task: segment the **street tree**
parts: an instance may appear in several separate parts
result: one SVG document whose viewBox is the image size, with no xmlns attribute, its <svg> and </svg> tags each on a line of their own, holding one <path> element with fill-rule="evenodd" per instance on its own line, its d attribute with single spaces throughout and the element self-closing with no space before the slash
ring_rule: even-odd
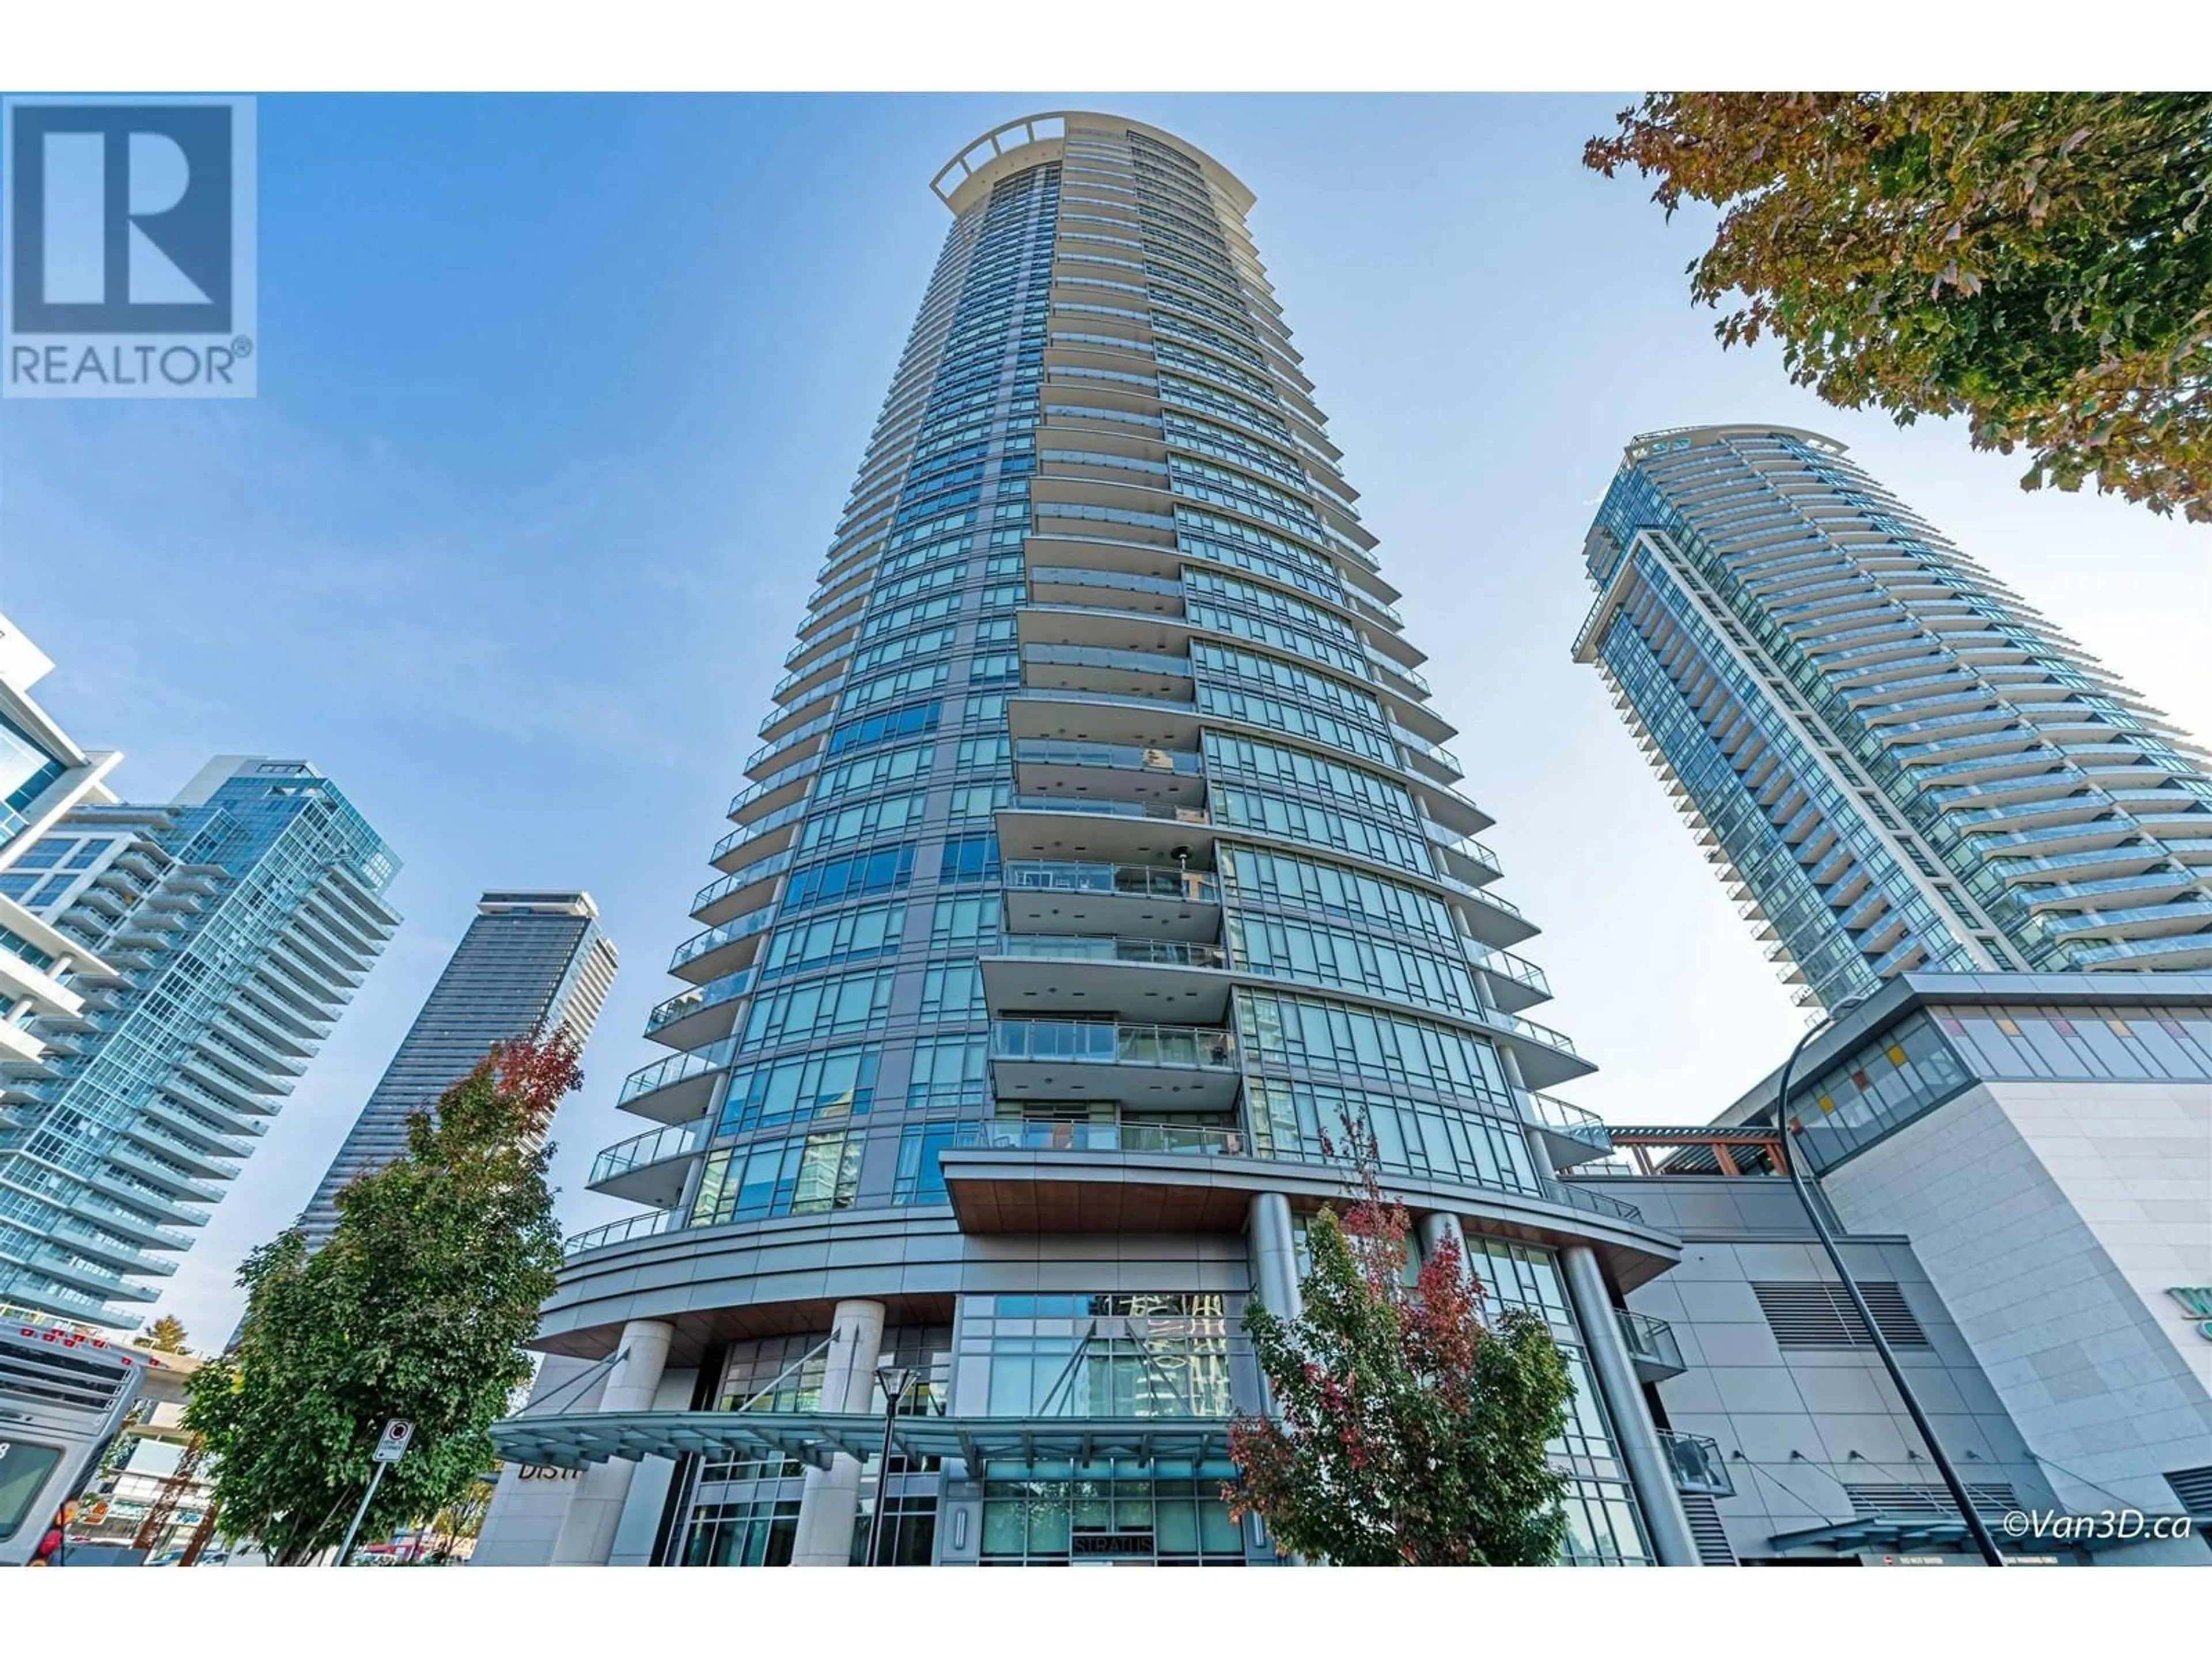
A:
<svg viewBox="0 0 2212 1659">
<path fill-rule="evenodd" d="M 556 1280 L 561 1250 L 545 1173 L 550 1150 L 543 1138 L 561 1098 L 580 1084 L 574 1043 L 564 1033 L 503 1045 L 408 1126 L 408 1152 L 397 1161 L 353 1182 L 337 1196 L 338 1224 L 326 1245 L 311 1254 L 300 1231 L 289 1230 L 251 1255 L 239 1273 L 249 1307 L 234 1346 L 194 1376 L 185 1422 L 205 1437 L 225 1536 L 258 1538 L 277 1565 L 303 1564 L 341 1540 L 371 1477 L 371 1453 L 386 1419 L 408 1419 L 416 1430 L 405 1457 L 388 1469 L 364 1521 L 362 1537 L 376 1537 L 461 1501 L 496 1456 L 488 1431 L 531 1373 L 525 1342 Z"/>
<path fill-rule="evenodd" d="M 1243 1322 L 1274 1403 L 1274 1413 L 1240 1417 L 1230 1431 L 1239 1479 L 1224 1490 L 1232 1514 L 1258 1513 L 1284 1552 L 1340 1565 L 1549 1565 L 1565 1537 L 1564 1479 L 1550 1467 L 1546 1445 L 1563 1434 L 1573 1383 L 1542 1318 L 1520 1308 L 1487 1316 L 1486 1294 L 1455 1241 L 1443 1239 L 1413 1273 L 1410 1216 L 1382 1188 L 1371 1139 L 1350 1127 L 1357 1189 L 1342 1212 L 1324 1207 L 1307 1228 L 1310 1267 L 1302 1279 L 1303 1310 L 1295 1319 L 1253 1301 Z"/>
<path fill-rule="evenodd" d="M 1922 415 L 1966 416 L 1974 446 L 2029 458 L 2022 488 L 2076 490 L 2086 482 L 2160 512 L 2212 522 L 2212 94 L 2087 93 L 1691 94 L 1652 94 L 1620 116 L 1617 133 L 1589 140 L 1583 162 L 1608 177 L 1630 166 L 1657 181 L 1654 197 L 1671 216 L 1686 201 L 1721 210 L 1712 245 L 1687 267 L 1695 301 L 1732 307 L 1715 328 L 1724 346 L 1778 337 L 1791 378 L 1838 408 L 1881 408 L 1905 425 Z"/>
</svg>

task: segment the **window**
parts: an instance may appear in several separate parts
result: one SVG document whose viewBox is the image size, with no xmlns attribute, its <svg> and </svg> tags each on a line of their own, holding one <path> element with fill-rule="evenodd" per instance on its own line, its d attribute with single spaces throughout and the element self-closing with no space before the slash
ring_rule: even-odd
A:
<svg viewBox="0 0 2212 1659">
<path fill-rule="evenodd" d="M 781 900 L 781 913 L 787 915 L 819 904 L 827 904 L 906 886 L 910 880 L 915 850 L 914 842 L 825 861 L 793 872 Z"/>
<path fill-rule="evenodd" d="M 933 951 L 981 951 L 997 944 L 1001 900 L 994 894 L 986 896 L 940 897 L 935 902 L 929 945 Z"/>
<path fill-rule="evenodd" d="M 921 1017 L 925 1023 L 954 1023 L 980 1021 L 988 1017 L 979 963 L 972 960 L 930 964 L 924 971 Z"/>
<path fill-rule="evenodd" d="M 745 1046 L 774 1044 L 864 1030 L 882 1023 L 888 1016 L 896 971 L 888 968 L 823 978 L 756 998 L 748 1013 L 743 1040 Z M 976 1001 L 981 1001 L 980 970 L 969 963 L 969 971 L 976 975 Z"/>
<path fill-rule="evenodd" d="M 976 1297 L 963 1299 L 959 1350 L 963 1355 L 988 1359 L 988 1413 L 994 1417 L 1222 1418 L 1233 1413 L 1229 1374 L 1230 1324 L 1226 1299 L 1218 1293 L 1116 1294 Z"/>
<path fill-rule="evenodd" d="M 732 1073 L 716 1133 L 720 1137 L 824 1117 L 863 1115 L 871 1108 L 880 1052 L 873 1046 L 854 1045 L 737 1069 Z"/>
<path fill-rule="evenodd" d="M 757 972 L 762 983 L 809 969 L 896 954 L 900 948 L 906 907 L 902 901 L 860 906 L 779 928 L 769 939 L 762 953 Z"/>
<path fill-rule="evenodd" d="M 683 1559 L 685 1566 L 783 1566 L 790 1564 L 796 1535 L 799 1499 L 781 1498 L 754 1502 L 698 1505 L 693 1510 Z"/>
<path fill-rule="evenodd" d="M 1223 1485 L 1237 1477 L 1231 1462 L 1101 1459 L 1079 1465 L 1063 1462 L 1028 1464 L 995 1460 L 985 1466 L 981 1554 L 985 1565 L 1063 1565 L 1074 1561 L 1135 1560 L 1165 1565 L 1243 1565 L 1243 1535 L 1219 1497 Z"/>
<path fill-rule="evenodd" d="M 944 885 L 998 882 L 1001 873 L 995 832 L 951 837 L 944 845 L 939 880 Z"/>
<path fill-rule="evenodd" d="M 714 1152 L 707 1158 L 690 1224 L 700 1226 L 848 1208 L 854 1203 L 863 1138 L 858 1132 L 833 1131 Z"/>
<path fill-rule="evenodd" d="M 909 1125 L 902 1130 L 892 1200 L 893 1205 L 940 1204 L 946 1201 L 946 1190 L 937 1154 L 957 1142 L 963 1126 L 950 1122 Z"/>
</svg>

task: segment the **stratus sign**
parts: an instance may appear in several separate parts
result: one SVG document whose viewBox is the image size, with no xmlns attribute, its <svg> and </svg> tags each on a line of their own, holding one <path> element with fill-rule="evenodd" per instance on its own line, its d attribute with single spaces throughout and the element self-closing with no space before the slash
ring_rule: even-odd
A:
<svg viewBox="0 0 2212 1659">
<path fill-rule="evenodd" d="M 255 101 L 229 97 L 9 97 L 0 115 L 0 264 L 8 298 L 0 321 L 0 394 L 13 398 L 243 398 L 257 393 Z"/>
</svg>

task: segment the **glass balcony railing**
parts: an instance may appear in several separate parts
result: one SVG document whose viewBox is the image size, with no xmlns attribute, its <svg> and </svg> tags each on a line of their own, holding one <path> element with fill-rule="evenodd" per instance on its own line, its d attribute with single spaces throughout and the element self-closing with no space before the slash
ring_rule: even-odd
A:
<svg viewBox="0 0 2212 1659">
<path fill-rule="evenodd" d="M 583 1231 L 565 1240 L 562 1249 L 564 1259 L 572 1258 L 593 1249 L 677 1230 L 676 1212 L 651 1212 Z"/>
<path fill-rule="evenodd" d="M 649 1036 L 664 1027 L 709 1007 L 742 997 L 750 988 L 754 971 L 749 967 L 662 1001 L 650 1012 L 644 1033 Z"/>
<path fill-rule="evenodd" d="M 1185 589 L 1181 580 L 1131 574 L 1060 566 L 1035 567 L 1029 572 L 1031 591 L 1046 586 L 1069 586 L 1092 587 L 1182 598 Z"/>
<path fill-rule="evenodd" d="M 1098 936 L 1024 933 L 1005 936 L 996 951 L 1000 956 L 1087 960 L 1127 963 L 1217 969 L 1225 968 L 1225 953 L 1220 946 L 1206 944 Z"/>
<path fill-rule="evenodd" d="M 1425 757 L 1455 777 L 1464 777 L 1464 769 L 1457 757 L 1450 750 L 1418 737 L 1394 722 L 1391 727 L 1392 736 L 1405 747 Z"/>
<path fill-rule="evenodd" d="M 773 741 L 763 744 L 749 756 L 743 769 L 747 774 L 776 755 L 820 735 L 834 723 L 836 711 L 833 711 L 803 723 Z"/>
<path fill-rule="evenodd" d="M 1189 657 L 1117 647 L 1037 644 L 1024 647 L 1021 653 L 1024 662 L 1051 665 L 1095 667 L 1186 679 L 1193 677 Z"/>
<path fill-rule="evenodd" d="M 1165 866 L 1049 860 L 1012 861 L 1002 867 L 1003 884 L 1007 890 L 1066 891 L 1176 899 L 1189 902 L 1218 903 L 1219 896 L 1218 884 L 1213 874 Z"/>
<path fill-rule="evenodd" d="M 1127 1123 L 1037 1120 L 998 1120 L 971 1127 L 961 1144 L 1000 1148 L 1077 1152 L 1125 1152 L 1215 1156 L 1246 1156 L 1249 1151 L 1241 1133 L 1234 1129 L 1204 1126 L 1157 1123 Z"/>
<path fill-rule="evenodd" d="M 1013 757 L 1018 763 L 1106 767 L 1198 775 L 1203 772 L 1203 758 L 1197 752 L 1103 743 L 1062 741 L 1049 739 L 1019 739 L 1013 744 Z"/>
<path fill-rule="evenodd" d="M 700 933 L 678 945 L 672 957 L 669 971 L 675 972 L 687 963 L 717 949 L 765 930 L 773 920 L 775 906 L 763 906 Z"/>
<path fill-rule="evenodd" d="M 741 844 L 771 832 L 804 816 L 810 804 L 802 799 L 739 827 L 720 839 L 710 853 L 710 863 L 720 859 Z"/>
<path fill-rule="evenodd" d="M 1636 1206 L 1568 1182 L 1547 1181 L 1543 1182 L 1544 1194 L 1553 1200 L 1613 1219 L 1641 1224 L 1643 1212 Z"/>
<path fill-rule="evenodd" d="M 757 801 L 781 791 L 811 776 L 820 767 L 823 757 L 817 752 L 794 761 L 780 770 L 765 777 L 732 796 L 726 815 L 732 818 Z"/>
<path fill-rule="evenodd" d="M 1205 809 L 1152 802 L 1095 800 L 1073 796 L 1017 796 L 1012 805 L 1021 811 L 1068 811 L 1091 814 L 1168 820 L 1202 825 L 1212 822 Z"/>
<path fill-rule="evenodd" d="M 1578 1051 L 1572 1041 L 1563 1033 L 1517 1015 L 1499 1013 L 1492 1016 L 1497 1023 L 1528 1039 L 1569 1055 L 1578 1057 Z"/>
<path fill-rule="evenodd" d="M 1601 1152 L 1611 1152 L 1613 1144 L 1608 1128 L 1595 1113 L 1549 1096 L 1532 1093 L 1528 1097 L 1535 1120 L 1547 1130 Z"/>
<path fill-rule="evenodd" d="M 595 1157 L 586 1185 L 594 1186 L 634 1170 L 685 1156 L 697 1151 L 708 1139 L 708 1126 L 702 1121 L 670 1126 L 637 1136 L 602 1151 Z"/>
<path fill-rule="evenodd" d="M 996 1060 L 1183 1066 L 1213 1069 L 1233 1068 L 1237 1063 L 1236 1033 L 1224 1029 L 1083 1021 L 1012 1018 L 994 1021 L 991 1027 L 992 1054 Z"/>
<path fill-rule="evenodd" d="M 1511 952 L 1493 947 L 1486 948 L 1477 946 L 1471 952 L 1475 968 L 1509 979 L 1547 998 L 1551 995 L 1547 978 L 1540 968 Z"/>
<path fill-rule="evenodd" d="M 1660 1430 L 1657 1436 L 1671 1468 L 1678 1491 L 1686 1493 L 1724 1497 L 1735 1496 L 1734 1482 L 1716 1440 L 1710 1437 Z"/>
<path fill-rule="evenodd" d="M 793 850 L 787 849 L 749 864 L 702 887 L 695 895 L 691 908 L 694 914 L 724 896 L 776 875 L 789 866 L 794 855 Z"/>
<path fill-rule="evenodd" d="M 1425 698 L 1431 692 L 1430 684 L 1425 676 L 1412 667 L 1397 663 L 1370 651 L 1368 654 L 1370 663 L 1387 673 L 1416 688 Z"/>
<path fill-rule="evenodd" d="M 625 1079 L 618 1093 L 617 1108 L 645 1095 L 694 1077 L 726 1067 L 734 1050 L 734 1039 L 726 1038 L 699 1050 L 677 1054 L 636 1071 Z"/>
<path fill-rule="evenodd" d="M 1623 1340 L 1632 1360 L 1648 1380 L 1678 1375 L 1686 1370 L 1678 1340 L 1668 1322 L 1626 1309 L 1614 1310 Z"/>
</svg>

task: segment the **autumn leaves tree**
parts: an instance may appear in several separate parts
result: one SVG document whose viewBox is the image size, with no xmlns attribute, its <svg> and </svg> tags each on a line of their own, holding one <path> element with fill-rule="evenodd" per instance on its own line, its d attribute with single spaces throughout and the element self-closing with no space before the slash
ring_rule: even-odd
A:
<svg viewBox="0 0 2212 1659">
<path fill-rule="evenodd" d="M 574 1043 L 565 1034 L 505 1045 L 410 1122 L 407 1154 L 349 1185 L 338 1196 L 339 1223 L 326 1246 L 311 1255 L 299 1230 L 288 1231 L 249 1257 L 239 1277 L 250 1298 L 235 1346 L 193 1377 L 185 1425 L 205 1437 L 224 1533 L 258 1538 L 277 1564 L 301 1564 L 340 1541 L 371 1476 L 371 1453 L 386 1419 L 409 1419 L 416 1431 L 405 1458 L 388 1470 L 363 1525 L 369 1538 L 466 1501 L 474 1484 L 496 1457 L 488 1431 L 531 1373 L 524 1349 L 561 1262 L 543 1138 L 559 1100 L 580 1084 Z"/>
<path fill-rule="evenodd" d="M 2076 489 L 2086 481 L 2160 513 L 2212 522 L 2212 94 L 2074 93 L 1706 94 L 1654 94 L 1620 116 L 1618 132 L 1589 141 L 1584 164 L 1610 177 L 1626 167 L 1657 179 L 1654 198 L 1671 214 L 1686 201 L 1721 210 L 1713 244 L 1687 267 L 1694 300 L 1731 307 L 1715 330 L 1726 346 L 1776 336 L 1792 379 L 1838 408 L 1880 407 L 1906 424 L 1923 415 L 1965 416 L 1975 446 L 2029 457 L 2022 487 Z"/>
<path fill-rule="evenodd" d="M 1254 1302 L 1244 1322 L 1277 1413 L 1242 1417 L 1231 1426 L 1231 1451 L 1241 1478 L 1224 1492 L 1233 1514 L 1258 1513 L 1283 1552 L 1342 1565 L 1550 1565 L 1564 1540 L 1563 1477 L 1551 1468 L 1545 1448 L 1564 1432 L 1572 1382 L 1543 1319 L 1522 1309 L 1487 1316 L 1485 1293 L 1455 1240 L 1444 1239 L 1411 1274 L 1410 1216 L 1382 1193 L 1370 1141 L 1351 1129 L 1358 1184 L 1343 1213 L 1323 1208 L 1307 1230 L 1311 1266 L 1302 1281 L 1303 1310 L 1296 1319 Z"/>
</svg>

